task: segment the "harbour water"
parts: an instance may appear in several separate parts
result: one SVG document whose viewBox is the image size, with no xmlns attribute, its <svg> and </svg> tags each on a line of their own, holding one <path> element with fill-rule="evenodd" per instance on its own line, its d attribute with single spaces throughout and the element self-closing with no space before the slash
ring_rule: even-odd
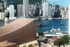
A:
<svg viewBox="0 0 70 47">
<path fill-rule="evenodd" d="M 58 29 L 58 27 L 61 31 L 66 32 L 68 32 L 68 19 L 57 19 L 55 20 L 42 20 L 42 27 L 37 26 L 37 32 L 44 32 L 49 31 L 53 28 L 54 29 Z M 37 25 L 39 25 L 39 21 L 37 21 Z"/>
</svg>

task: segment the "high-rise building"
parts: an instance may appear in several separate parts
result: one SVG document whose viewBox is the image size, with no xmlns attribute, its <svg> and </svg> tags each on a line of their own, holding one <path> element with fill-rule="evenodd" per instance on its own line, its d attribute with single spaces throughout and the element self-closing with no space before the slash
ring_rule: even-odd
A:
<svg viewBox="0 0 70 47">
<path fill-rule="evenodd" d="M 61 14 L 62 18 L 65 18 L 66 12 L 65 14 L 65 10 L 61 10 Z"/>
<path fill-rule="evenodd" d="M 18 18 L 23 17 L 23 4 L 18 4 L 17 7 L 17 14 Z"/>
<path fill-rule="evenodd" d="M 29 18 L 29 0 L 23 0 L 23 18 Z"/>
<path fill-rule="evenodd" d="M 29 5 L 29 17 L 32 17 L 30 18 L 34 17 L 34 5 Z"/>
<path fill-rule="evenodd" d="M 66 11 L 64 7 L 61 5 L 59 8 L 61 17 L 64 18 L 65 18 Z"/>
<path fill-rule="evenodd" d="M 5 17 L 3 12 L 0 12 L 0 20 L 4 20 L 4 16 Z"/>
<path fill-rule="evenodd" d="M 54 18 L 58 18 L 61 17 L 59 7 L 59 5 L 56 5 L 55 7 L 55 11 Z"/>
<path fill-rule="evenodd" d="M 52 18 L 53 17 L 52 12 L 52 6 L 53 5 L 49 4 L 48 9 L 48 18 Z"/>
<path fill-rule="evenodd" d="M 53 2 L 52 4 L 52 17 L 54 17 L 55 11 L 55 6 Z"/>
<path fill-rule="evenodd" d="M 61 5 L 59 8 L 60 11 L 65 10 L 65 8 Z"/>
<path fill-rule="evenodd" d="M 43 8 L 43 18 L 48 18 L 48 4 L 49 6 L 48 2 L 45 2 L 42 4 Z"/>
<path fill-rule="evenodd" d="M 43 9 L 43 18 L 48 19 L 50 17 L 51 19 L 52 15 L 52 5 L 50 4 L 46 1 L 42 3 Z"/>
<path fill-rule="evenodd" d="M 70 4 L 69 6 L 69 32 L 68 32 L 70 36 Z"/>
<path fill-rule="evenodd" d="M 35 17 L 39 16 L 40 9 L 39 5 L 40 7 L 39 2 L 37 2 L 34 7 L 35 12 L 34 15 Z"/>
</svg>

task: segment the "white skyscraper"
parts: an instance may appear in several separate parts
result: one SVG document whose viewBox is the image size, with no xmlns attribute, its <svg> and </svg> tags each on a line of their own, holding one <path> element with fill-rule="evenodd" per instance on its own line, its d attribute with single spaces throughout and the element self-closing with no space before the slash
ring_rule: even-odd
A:
<svg viewBox="0 0 70 47">
<path fill-rule="evenodd" d="M 43 9 L 43 18 L 46 19 L 47 19 L 52 17 L 51 13 L 52 15 L 52 5 L 47 2 L 48 1 L 43 1 L 42 5 Z"/>
<path fill-rule="evenodd" d="M 29 16 L 29 0 L 23 0 L 23 16 L 24 18 L 28 18 Z"/>
<path fill-rule="evenodd" d="M 54 17 L 55 11 L 55 6 L 53 1 L 52 6 L 52 17 Z"/>
<path fill-rule="evenodd" d="M 12 20 L 17 18 L 13 16 L 16 14 L 13 12 L 15 12 L 14 5 L 10 5 L 9 7 L 9 11 L 8 9 L 10 15 L 9 20 Z"/>
<path fill-rule="evenodd" d="M 23 4 L 18 4 L 17 7 L 17 12 L 18 18 L 22 18 L 23 16 Z"/>
<path fill-rule="evenodd" d="M 52 18 L 52 6 L 53 5 L 49 4 L 48 9 L 48 17 L 51 18 Z"/>
<path fill-rule="evenodd" d="M 48 2 L 45 2 L 42 4 L 43 8 L 43 18 L 48 18 L 48 6 L 49 6 Z"/>
</svg>

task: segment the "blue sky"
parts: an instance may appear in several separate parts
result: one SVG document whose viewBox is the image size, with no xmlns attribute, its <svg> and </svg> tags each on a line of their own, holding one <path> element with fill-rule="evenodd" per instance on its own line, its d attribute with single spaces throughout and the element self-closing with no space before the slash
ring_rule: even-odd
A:
<svg viewBox="0 0 70 47">
<path fill-rule="evenodd" d="M 69 5 L 70 5 L 70 0 L 53 0 L 56 6 L 56 4 L 62 5 L 66 7 Z M 50 3 L 52 3 L 52 0 L 45 0 L 48 1 Z"/>
</svg>

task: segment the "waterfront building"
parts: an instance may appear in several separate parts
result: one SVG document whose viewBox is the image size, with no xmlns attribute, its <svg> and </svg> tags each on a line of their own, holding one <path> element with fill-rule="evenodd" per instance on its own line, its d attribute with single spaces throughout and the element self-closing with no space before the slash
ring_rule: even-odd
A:
<svg viewBox="0 0 70 47">
<path fill-rule="evenodd" d="M 34 9 L 30 8 L 29 9 L 29 17 L 32 17 L 30 18 L 34 17 Z"/>
<path fill-rule="evenodd" d="M 65 18 L 67 12 L 65 11 L 67 11 L 66 8 L 67 7 L 63 7 L 62 4 L 59 8 L 61 17 L 64 18 Z"/>
<path fill-rule="evenodd" d="M 30 18 L 34 17 L 34 5 L 29 5 L 29 17 L 32 17 Z"/>
<path fill-rule="evenodd" d="M 59 7 L 59 5 L 56 5 L 55 8 L 55 13 L 54 18 L 58 18 L 61 17 Z"/>
<path fill-rule="evenodd" d="M 19 18 L 23 17 L 23 4 L 18 4 L 17 7 L 17 17 Z"/>
<path fill-rule="evenodd" d="M 22 46 L 26 45 L 26 47 L 28 47 L 28 45 L 33 44 L 33 46 L 36 42 L 37 44 L 36 33 L 36 20 L 34 19 L 18 19 L 14 21 L 13 22 L 6 25 L 7 26 L 0 27 L 0 47 L 24 47 Z M 17 25 L 17 23 L 18 23 L 18 24 Z"/>
<path fill-rule="evenodd" d="M 68 19 L 69 7 L 65 7 L 65 14 L 66 12 L 65 19 L 67 17 Z"/>
<path fill-rule="evenodd" d="M 66 12 L 65 10 L 61 10 L 61 14 L 62 18 L 65 18 Z"/>
<path fill-rule="evenodd" d="M 3 7 L 3 3 L 0 3 L 0 20 L 4 20 L 4 16 Z"/>
<path fill-rule="evenodd" d="M 48 18 L 52 18 L 53 17 L 52 12 L 52 4 L 49 4 L 48 9 Z"/>
<path fill-rule="evenodd" d="M 23 11 L 23 4 L 18 4 L 17 7 L 17 17 L 19 18 L 23 18 L 23 14 L 24 16 Z M 34 5 L 29 5 L 29 17 L 33 17 L 34 15 Z"/>
<path fill-rule="evenodd" d="M 14 14 L 15 16 L 14 10 L 15 12 L 14 5 L 10 5 L 9 8 L 9 12 L 10 16 L 9 19 L 14 19 Z"/>
<path fill-rule="evenodd" d="M 55 6 L 53 2 L 52 4 L 52 19 L 54 16 L 55 10 Z"/>
<path fill-rule="evenodd" d="M 51 10 L 52 7 L 53 6 L 46 1 L 45 0 L 42 4 L 43 8 L 43 18 L 48 19 L 50 17 L 51 18 L 52 14 L 51 16 L 52 12 L 52 8 Z"/>
<path fill-rule="evenodd" d="M 0 20 L 4 20 L 4 16 L 5 17 L 3 12 L 0 12 Z"/>
<path fill-rule="evenodd" d="M 65 18 L 69 18 L 69 7 L 65 7 L 65 14 L 66 12 Z"/>
<path fill-rule="evenodd" d="M 4 0 L 4 11 L 7 7 L 7 0 Z"/>
<path fill-rule="evenodd" d="M 0 3 L 0 12 L 2 12 L 3 6 L 2 8 L 2 3 Z"/>
<path fill-rule="evenodd" d="M 14 5 L 11 5 L 8 7 L 7 8 L 4 12 L 5 17 L 6 17 L 10 20 L 16 19 L 15 14 L 16 10 L 14 9 Z"/>
<path fill-rule="evenodd" d="M 35 17 L 39 16 L 40 9 L 40 5 L 39 2 L 37 2 L 34 7 L 35 12 L 34 15 Z"/>
<path fill-rule="evenodd" d="M 29 18 L 29 0 L 23 0 L 23 18 Z"/>
<path fill-rule="evenodd" d="M 49 6 L 48 2 L 45 2 L 41 5 L 43 5 L 43 18 L 48 18 L 48 4 Z"/>
<path fill-rule="evenodd" d="M 34 9 L 34 5 L 32 4 L 28 6 L 32 9 Z"/>
</svg>

